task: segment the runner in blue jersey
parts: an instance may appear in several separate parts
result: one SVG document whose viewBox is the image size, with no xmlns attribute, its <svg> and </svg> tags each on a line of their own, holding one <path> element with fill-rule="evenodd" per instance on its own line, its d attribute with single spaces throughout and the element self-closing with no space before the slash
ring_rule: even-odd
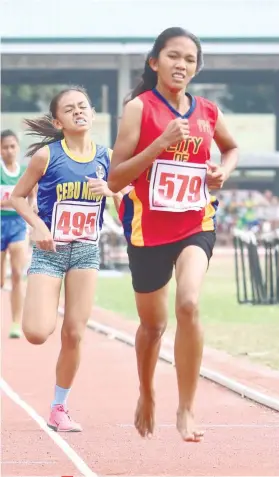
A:
<svg viewBox="0 0 279 477">
<path fill-rule="evenodd" d="M 31 157 L 28 167 L 12 193 L 12 203 L 17 212 L 33 227 L 33 239 L 35 243 L 30 267 L 28 273 L 28 283 L 23 315 L 23 331 L 28 341 L 34 344 L 43 344 L 55 329 L 60 292 L 63 278 L 65 277 L 65 311 L 61 336 L 61 349 L 56 368 L 56 385 L 48 425 L 56 431 L 81 431 L 81 426 L 70 418 L 66 404 L 66 400 L 78 368 L 80 359 L 80 344 L 92 309 L 97 273 L 99 266 L 99 250 L 98 243 L 102 226 L 106 197 L 113 197 L 117 210 L 122 197 L 122 193 L 113 194 L 106 184 L 110 162 L 111 150 L 103 146 L 96 145 L 91 138 L 91 131 L 94 115 L 88 95 L 83 88 L 73 87 L 62 91 L 50 103 L 50 114 L 36 120 L 26 120 L 30 134 L 41 136 L 41 142 L 31 145 L 28 153 Z M 25 200 L 29 193 L 38 184 L 37 200 L 38 216 L 34 213 Z"/>
</svg>

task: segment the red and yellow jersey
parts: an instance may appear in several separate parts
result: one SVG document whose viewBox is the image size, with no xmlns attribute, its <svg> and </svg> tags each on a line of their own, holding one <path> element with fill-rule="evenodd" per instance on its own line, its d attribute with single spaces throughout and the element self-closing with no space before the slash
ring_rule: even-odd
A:
<svg viewBox="0 0 279 477">
<path fill-rule="evenodd" d="M 205 182 L 206 168 L 205 162 L 210 159 L 210 150 L 218 114 L 216 105 L 201 97 L 193 97 L 189 95 L 192 104 L 187 114 L 181 116 L 165 99 L 156 89 L 142 93 L 139 97 L 143 104 L 140 138 L 134 156 L 145 149 L 157 138 L 162 134 L 171 120 L 178 118 L 189 119 L 190 137 L 176 145 L 165 149 L 151 166 L 134 181 L 132 190 L 124 196 L 120 207 L 119 216 L 122 222 L 126 239 L 135 246 L 153 246 L 176 242 L 201 231 L 215 231 L 215 217 L 218 201 L 209 195 Z"/>
</svg>

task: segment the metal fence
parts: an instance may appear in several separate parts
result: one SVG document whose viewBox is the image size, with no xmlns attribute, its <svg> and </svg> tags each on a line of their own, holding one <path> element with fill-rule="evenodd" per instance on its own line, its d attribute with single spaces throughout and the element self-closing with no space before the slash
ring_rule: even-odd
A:
<svg viewBox="0 0 279 477">
<path fill-rule="evenodd" d="M 279 304 L 279 229 L 268 234 L 256 235 L 253 231 L 247 232 L 235 229 L 234 234 L 235 268 L 237 299 L 239 304 L 266 305 L 272 305 Z"/>
</svg>

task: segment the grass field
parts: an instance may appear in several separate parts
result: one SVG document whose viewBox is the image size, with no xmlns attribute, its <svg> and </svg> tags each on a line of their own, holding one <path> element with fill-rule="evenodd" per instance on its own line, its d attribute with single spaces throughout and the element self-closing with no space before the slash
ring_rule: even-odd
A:
<svg viewBox="0 0 279 477">
<path fill-rule="evenodd" d="M 237 305 L 234 277 L 233 257 L 215 257 L 212 261 L 204 284 L 201 302 L 201 316 L 205 331 L 205 340 L 207 345 L 227 351 L 233 355 L 247 355 L 252 359 L 279 370 L 279 306 L 267 306 Z M 99 277 L 98 283 L 96 305 L 123 315 L 126 319 L 138 320 L 132 290 L 130 275 L 126 274 L 119 278 L 113 278 Z M 169 308 L 169 328 L 175 328 L 174 306 L 175 292 L 175 283 L 173 279 L 170 287 Z"/>
</svg>

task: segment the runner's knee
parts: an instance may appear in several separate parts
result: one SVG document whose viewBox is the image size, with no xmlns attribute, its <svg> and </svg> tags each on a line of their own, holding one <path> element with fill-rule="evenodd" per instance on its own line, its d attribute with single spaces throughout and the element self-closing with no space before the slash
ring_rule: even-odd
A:
<svg viewBox="0 0 279 477">
<path fill-rule="evenodd" d="M 46 319 L 44 323 L 40 325 L 39 320 L 35 320 L 30 313 L 27 320 L 23 313 L 22 330 L 28 342 L 32 344 L 39 345 L 44 343 L 48 338 L 55 330 L 55 326 L 46 326 Z"/>
<path fill-rule="evenodd" d="M 188 324 L 196 322 L 198 317 L 198 300 L 197 296 L 193 295 L 189 295 L 188 297 L 187 295 L 182 298 L 177 299 L 176 310 L 176 315 L 178 323 L 182 324 L 186 322 Z"/>
<path fill-rule="evenodd" d="M 42 331 L 30 331 L 32 330 L 25 328 L 23 325 L 23 332 L 28 342 L 35 345 L 40 345 L 44 343 L 47 339 L 51 333 L 49 333 Z"/>
<path fill-rule="evenodd" d="M 22 272 L 21 268 L 13 268 L 12 271 L 11 277 L 13 286 L 19 284 L 22 279 Z"/>
<path fill-rule="evenodd" d="M 61 335 L 62 346 L 66 346 L 68 348 L 73 348 L 78 347 L 83 337 L 85 329 L 85 327 L 81 326 L 80 327 L 76 326 L 63 326 L 62 330 Z"/>
<path fill-rule="evenodd" d="M 158 341 L 163 335 L 165 331 L 167 324 L 165 321 L 163 321 L 159 323 L 153 323 L 151 324 L 141 320 L 141 328 L 144 334 L 148 337 L 150 341 Z"/>
</svg>

